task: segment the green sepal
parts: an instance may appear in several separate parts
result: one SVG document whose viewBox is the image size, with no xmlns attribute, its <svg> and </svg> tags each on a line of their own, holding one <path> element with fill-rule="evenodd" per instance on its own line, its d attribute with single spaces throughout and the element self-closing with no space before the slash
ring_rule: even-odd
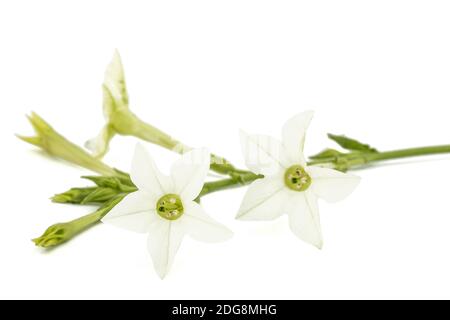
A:
<svg viewBox="0 0 450 320">
<path fill-rule="evenodd" d="M 136 188 L 133 183 L 129 179 L 125 178 L 121 178 L 114 176 L 84 176 L 81 178 L 89 180 L 96 184 L 97 186 L 115 189 L 119 191 L 126 192 L 131 192 L 136 190 Z"/>
<path fill-rule="evenodd" d="M 101 204 L 106 202 L 110 200 L 116 196 L 123 193 L 122 191 L 111 188 L 101 187 L 88 187 L 84 188 L 72 188 L 65 192 L 58 194 L 54 195 L 51 200 L 56 203 L 82 204 L 84 205 L 89 204 Z"/>
<path fill-rule="evenodd" d="M 129 176 L 118 172 L 121 176 L 87 176 L 81 177 L 97 184 L 94 187 L 72 188 L 62 193 L 54 195 L 51 199 L 52 201 L 58 203 L 83 204 L 101 204 L 106 202 L 121 194 L 127 194 L 136 191 L 137 189 L 133 184 L 129 178 Z"/>
<path fill-rule="evenodd" d="M 344 154 L 344 153 L 341 152 L 334 149 L 325 149 L 317 154 L 309 157 L 310 159 L 314 160 L 331 159 L 335 158 Z"/>
<path fill-rule="evenodd" d="M 51 198 L 52 201 L 56 203 L 62 203 L 79 204 L 83 202 L 86 197 L 87 197 L 99 187 L 87 187 L 85 188 L 72 188 L 65 192 L 57 194 L 52 197 Z"/>
<path fill-rule="evenodd" d="M 343 148 L 347 150 L 353 151 L 368 152 L 378 152 L 376 149 L 367 144 L 365 144 L 357 140 L 341 135 L 328 134 L 328 138 L 334 141 Z"/>
<path fill-rule="evenodd" d="M 90 204 L 103 203 L 109 201 L 122 192 L 112 188 L 99 187 L 85 197 L 80 203 L 81 204 Z"/>
</svg>

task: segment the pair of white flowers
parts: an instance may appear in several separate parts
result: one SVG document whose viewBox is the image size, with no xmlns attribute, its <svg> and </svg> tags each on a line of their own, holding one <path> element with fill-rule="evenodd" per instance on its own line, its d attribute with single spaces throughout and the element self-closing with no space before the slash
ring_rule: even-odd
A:
<svg viewBox="0 0 450 320">
<path fill-rule="evenodd" d="M 297 237 L 321 249 L 323 243 L 317 201 L 318 197 L 330 202 L 342 200 L 353 191 L 359 182 L 359 177 L 327 168 L 307 165 L 303 152 L 305 134 L 312 117 L 313 112 L 304 112 L 287 121 L 282 130 L 282 142 L 270 136 L 241 134 L 242 149 L 248 168 L 254 172 L 265 176 L 251 183 L 236 217 L 241 220 L 273 220 L 286 213 L 289 217 L 290 228 Z M 233 235 L 231 231 L 211 218 L 195 200 L 202 189 L 210 164 L 210 153 L 204 149 L 195 149 L 184 154 L 172 166 L 170 176 L 162 174 L 142 146 L 137 145 L 131 168 L 131 179 L 139 190 L 125 197 L 102 221 L 117 226 L 134 231 L 148 234 L 148 247 L 157 273 L 162 278 L 166 275 L 184 236 L 188 235 L 197 240 L 207 242 L 215 242 L 227 240 Z"/>
</svg>

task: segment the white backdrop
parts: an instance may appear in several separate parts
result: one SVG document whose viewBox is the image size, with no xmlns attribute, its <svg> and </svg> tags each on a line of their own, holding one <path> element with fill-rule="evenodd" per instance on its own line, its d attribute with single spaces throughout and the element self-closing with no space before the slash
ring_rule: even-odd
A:
<svg viewBox="0 0 450 320">
<path fill-rule="evenodd" d="M 169 276 L 161 281 L 154 272 L 146 247 L 146 236 L 99 225 L 65 245 L 47 252 L 34 247 L 30 239 L 40 235 L 50 224 L 70 220 L 93 209 L 53 204 L 47 198 L 70 187 L 87 185 L 78 177 L 89 172 L 48 158 L 14 137 L 14 133 L 32 134 L 24 114 L 34 109 L 67 137 L 80 144 L 97 133 L 103 123 L 101 108 L 101 84 L 105 68 L 115 48 L 119 48 L 124 62 L 133 112 L 190 145 L 208 147 L 243 167 L 237 129 L 279 136 L 283 122 L 299 111 L 313 108 L 316 112 L 305 147 L 309 155 L 331 145 L 326 138 L 326 132 L 351 135 L 382 149 L 450 143 L 450 18 L 449 1 L 233 1 L 4 1 L 0 2 L 0 77 L 1 147 L 0 298 L 289 298 L 450 298 L 450 156 L 431 157 L 382 165 L 358 172 L 363 181 L 351 197 L 335 205 L 320 204 L 325 244 L 322 252 L 301 242 L 289 230 L 286 219 L 262 223 L 246 223 L 233 220 L 245 190 L 234 190 L 208 196 L 203 202 L 208 212 L 235 231 L 234 239 L 220 245 L 209 245 L 189 240 L 184 241 Z M 131 138 L 115 138 L 105 161 L 128 171 L 135 140 Z M 147 144 L 158 164 L 165 168 L 178 156 Z"/>
</svg>

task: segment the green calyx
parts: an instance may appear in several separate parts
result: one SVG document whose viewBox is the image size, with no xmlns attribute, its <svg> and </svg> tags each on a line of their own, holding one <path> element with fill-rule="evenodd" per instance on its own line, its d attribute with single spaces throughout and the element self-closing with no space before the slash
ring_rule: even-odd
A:
<svg viewBox="0 0 450 320">
<path fill-rule="evenodd" d="M 284 177 L 285 185 L 290 189 L 294 191 L 299 191 L 299 192 L 307 190 L 311 184 L 312 181 L 311 178 L 305 170 L 301 165 L 293 165 L 286 170 Z"/>
<path fill-rule="evenodd" d="M 159 216 L 165 219 L 170 220 L 177 220 L 182 216 L 184 212 L 184 208 L 181 200 L 179 196 L 175 194 L 166 194 L 159 199 L 156 206 L 156 210 Z"/>
</svg>

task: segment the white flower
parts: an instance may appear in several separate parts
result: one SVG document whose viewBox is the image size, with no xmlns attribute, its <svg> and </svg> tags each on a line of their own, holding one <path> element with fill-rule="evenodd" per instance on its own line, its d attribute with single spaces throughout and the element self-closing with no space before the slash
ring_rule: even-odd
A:
<svg viewBox="0 0 450 320">
<path fill-rule="evenodd" d="M 103 87 L 103 112 L 106 122 L 97 136 L 89 140 L 85 143 L 85 147 L 90 150 L 93 156 L 97 158 L 102 158 L 108 151 L 110 142 L 116 134 L 128 136 L 134 136 L 144 140 L 171 150 L 181 153 L 191 149 L 187 146 L 176 140 L 157 128 L 139 119 L 129 108 L 129 96 L 127 90 L 123 65 L 118 51 L 116 50 L 112 60 L 107 67 L 104 78 Z"/>
<path fill-rule="evenodd" d="M 108 66 L 105 73 L 102 89 L 103 89 L 103 112 L 106 122 L 104 126 L 96 137 L 86 142 L 85 147 L 91 151 L 94 157 L 102 158 L 108 150 L 110 140 L 112 139 L 117 131 L 114 124 L 115 118 L 123 117 L 129 114 L 129 101 L 122 62 L 118 51 L 116 50 L 111 62 Z"/>
<path fill-rule="evenodd" d="M 163 175 L 156 167 L 154 163 L 143 147 L 137 144 L 131 168 L 131 179 L 139 190 L 128 195 L 103 218 L 103 222 L 137 232 L 148 233 L 148 247 L 157 273 L 162 278 L 166 275 L 172 263 L 183 238 L 187 234 L 198 241 L 211 242 L 224 241 L 231 237 L 232 233 L 229 229 L 218 223 L 205 213 L 200 205 L 194 201 L 202 189 L 209 167 L 210 154 L 204 149 L 195 149 L 182 155 L 180 159 L 173 164 L 170 176 Z"/>
<path fill-rule="evenodd" d="M 264 178 L 257 180 L 251 184 L 244 198 L 236 219 L 245 220 L 273 220 L 285 213 L 288 213 L 290 229 L 297 237 L 321 249 L 323 243 L 318 209 L 317 198 L 321 198 L 329 202 L 333 202 L 343 199 L 353 191 L 361 179 L 357 176 L 322 167 L 308 166 L 303 153 L 305 134 L 313 115 L 312 110 L 297 115 L 286 122 L 282 130 L 282 142 L 270 136 L 241 134 L 241 143 L 247 166 L 256 173 L 263 174 Z"/>
</svg>

